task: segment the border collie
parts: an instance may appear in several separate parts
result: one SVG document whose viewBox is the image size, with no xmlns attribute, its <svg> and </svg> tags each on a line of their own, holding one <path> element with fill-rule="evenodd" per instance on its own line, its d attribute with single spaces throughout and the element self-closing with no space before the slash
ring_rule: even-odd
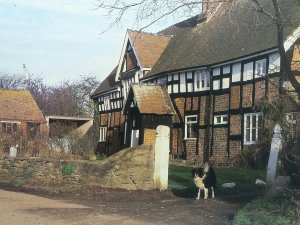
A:
<svg viewBox="0 0 300 225">
<path fill-rule="evenodd" d="M 204 199 L 207 199 L 208 197 L 208 189 L 211 188 L 212 194 L 212 198 L 214 198 L 214 188 L 216 184 L 216 178 L 215 173 L 212 167 L 210 167 L 208 163 L 204 163 L 204 168 L 196 168 L 192 170 L 192 173 L 195 185 L 199 188 L 197 198 L 195 199 L 199 200 L 200 198 L 200 194 L 201 190 L 204 190 Z"/>
</svg>

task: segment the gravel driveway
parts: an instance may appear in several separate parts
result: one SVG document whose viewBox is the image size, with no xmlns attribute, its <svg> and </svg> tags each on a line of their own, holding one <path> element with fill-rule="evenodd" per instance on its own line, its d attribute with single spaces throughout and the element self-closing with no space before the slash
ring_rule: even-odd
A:
<svg viewBox="0 0 300 225">
<path fill-rule="evenodd" d="M 185 224 L 194 225 L 218 225 L 229 224 L 230 220 L 241 206 L 252 199 L 255 195 L 240 196 L 202 200 L 195 200 L 193 194 L 181 195 L 175 194 L 170 191 L 166 192 L 152 191 L 131 191 L 104 189 L 97 187 L 87 187 L 76 191 L 53 193 L 38 190 L 31 187 L 31 189 L 10 187 L 11 186 L 0 185 L 0 223 L 4 225 L 106 225 L 112 225 L 117 224 L 132 225 L 141 224 L 146 225 L 163 224 L 181 225 Z"/>
</svg>

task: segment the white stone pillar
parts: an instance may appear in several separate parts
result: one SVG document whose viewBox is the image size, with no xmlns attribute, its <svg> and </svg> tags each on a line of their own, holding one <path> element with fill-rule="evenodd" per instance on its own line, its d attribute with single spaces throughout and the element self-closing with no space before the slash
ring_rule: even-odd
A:
<svg viewBox="0 0 300 225">
<path fill-rule="evenodd" d="M 274 182 L 276 175 L 277 166 L 278 158 L 279 151 L 280 151 L 282 147 L 281 136 L 281 129 L 280 125 L 277 124 L 274 129 L 274 132 L 271 144 L 270 154 L 269 157 L 267 171 L 267 184 L 271 187 Z"/>
<path fill-rule="evenodd" d="M 169 162 L 170 140 L 170 128 L 167 126 L 163 126 L 161 125 L 157 127 L 156 132 L 157 132 L 156 139 L 154 155 L 155 154 L 154 160 L 155 158 L 154 169 L 154 188 L 157 188 L 161 190 L 166 190 L 168 187 L 168 170 Z"/>
</svg>

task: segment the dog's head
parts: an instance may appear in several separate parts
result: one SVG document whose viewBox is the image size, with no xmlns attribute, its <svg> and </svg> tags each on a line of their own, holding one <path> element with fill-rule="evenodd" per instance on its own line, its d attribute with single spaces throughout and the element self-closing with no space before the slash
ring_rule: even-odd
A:
<svg viewBox="0 0 300 225">
<path fill-rule="evenodd" d="M 196 168 L 192 170 L 192 174 L 193 178 L 200 177 L 200 178 L 204 178 L 205 174 L 204 170 L 202 169 L 204 168 Z"/>
</svg>

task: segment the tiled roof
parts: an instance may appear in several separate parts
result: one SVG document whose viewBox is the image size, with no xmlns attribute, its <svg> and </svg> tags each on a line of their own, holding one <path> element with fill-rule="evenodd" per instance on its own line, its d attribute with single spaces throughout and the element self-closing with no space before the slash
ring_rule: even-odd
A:
<svg viewBox="0 0 300 225">
<path fill-rule="evenodd" d="M 137 56 L 140 61 L 142 67 L 145 68 L 152 68 L 157 61 L 168 44 L 172 36 L 168 36 L 159 34 L 154 34 L 148 33 L 129 30 L 128 31 L 131 40 L 133 43 Z"/>
<path fill-rule="evenodd" d="M 204 22 L 200 23 L 196 26 L 191 25 L 189 29 L 185 29 L 185 32 L 179 32 L 174 36 L 158 61 L 152 69 L 145 77 L 149 77 L 166 72 L 211 65 L 246 56 L 259 52 L 275 48 L 277 47 L 277 30 L 274 22 L 268 17 L 254 10 L 251 10 L 250 1 L 243 1 L 243 3 L 238 3 L 232 8 L 228 9 L 228 5 L 224 3 L 219 7 L 215 13 Z M 285 36 L 290 35 L 293 30 L 299 26 L 300 14 L 300 6 L 298 0 L 281 0 L 281 9 L 284 19 L 291 18 L 291 22 L 286 24 L 285 29 Z M 273 13 L 271 1 L 261 1 L 265 8 L 268 12 Z"/>
<path fill-rule="evenodd" d="M 132 84 L 130 91 L 130 92 L 134 97 L 137 103 L 138 108 L 141 114 L 146 114 L 169 115 L 174 115 L 176 114 L 174 109 L 170 98 L 166 88 L 164 86 L 157 84 L 153 84 L 149 83 L 149 84 L 144 83 L 142 84 Z M 127 100 L 126 105 L 128 104 L 129 104 Z M 130 98 L 127 99 L 130 100 Z M 127 108 L 126 106 L 124 107 Z"/>
<path fill-rule="evenodd" d="M 31 91 L 26 91 L 8 90 L 0 89 L 0 120 L 11 120 L 23 122 L 24 121 L 38 122 L 42 123 L 45 122 L 45 118 L 32 96 L 30 92 Z"/>
<path fill-rule="evenodd" d="M 104 79 L 95 91 L 91 94 L 91 98 L 96 97 L 97 97 L 97 95 L 110 91 L 117 88 L 118 86 L 118 82 L 115 81 L 116 71 L 117 71 L 117 67 L 115 67 L 113 71 Z"/>
</svg>

